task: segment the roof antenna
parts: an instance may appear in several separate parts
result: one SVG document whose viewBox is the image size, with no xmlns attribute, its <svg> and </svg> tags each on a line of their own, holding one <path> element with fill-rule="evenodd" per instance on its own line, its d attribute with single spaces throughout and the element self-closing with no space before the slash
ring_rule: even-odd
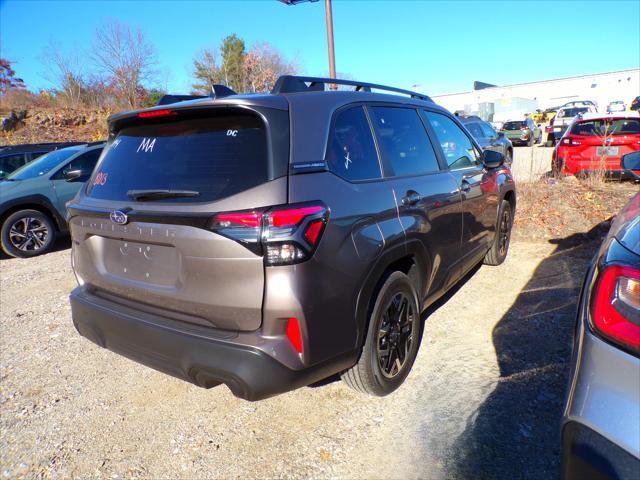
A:
<svg viewBox="0 0 640 480">
<path fill-rule="evenodd" d="M 238 94 L 228 87 L 224 85 L 218 84 L 211 84 L 211 90 L 210 97 L 215 99 L 220 98 Z"/>
</svg>

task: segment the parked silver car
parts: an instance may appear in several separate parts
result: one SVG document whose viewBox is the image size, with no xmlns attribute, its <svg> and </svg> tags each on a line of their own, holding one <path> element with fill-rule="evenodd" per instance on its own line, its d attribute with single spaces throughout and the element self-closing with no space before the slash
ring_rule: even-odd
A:
<svg viewBox="0 0 640 480">
<path fill-rule="evenodd" d="M 563 459 L 563 476 L 565 480 L 606 478 L 617 479 L 640 479 L 640 194 L 636 194 L 617 217 L 590 268 L 585 280 L 579 306 L 574 348 L 572 375 L 562 426 Z M 625 162 L 640 162 L 640 152 L 625 156 Z"/>
</svg>

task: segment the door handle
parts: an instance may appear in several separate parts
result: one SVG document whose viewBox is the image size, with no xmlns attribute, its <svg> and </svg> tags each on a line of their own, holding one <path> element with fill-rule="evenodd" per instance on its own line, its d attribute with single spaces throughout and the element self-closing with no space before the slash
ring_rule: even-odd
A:
<svg viewBox="0 0 640 480">
<path fill-rule="evenodd" d="M 411 191 L 407 191 L 406 196 L 402 198 L 402 204 L 405 206 L 412 206 L 420 202 L 422 198 L 417 192 L 410 190 Z"/>
<path fill-rule="evenodd" d="M 465 192 L 465 193 L 470 191 L 471 187 L 470 183 L 465 179 L 464 178 L 461 182 L 461 188 L 460 186 L 461 191 Z"/>
</svg>

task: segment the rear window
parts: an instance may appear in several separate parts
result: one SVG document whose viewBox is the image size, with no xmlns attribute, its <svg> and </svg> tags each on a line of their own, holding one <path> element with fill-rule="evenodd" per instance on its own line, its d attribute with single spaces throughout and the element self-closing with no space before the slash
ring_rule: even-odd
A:
<svg viewBox="0 0 640 480">
<path fill-rule="evenodd" d="M 509 121 L 511 122 L 506 122 L 503 126 L 504 131 L 505 130 L 516 130 L 521 129 L 521 128 L 526 126 L 526 122 L 524 121 Z"/>
<path fill-rule="evenodd" d="M 574 107 L 576 108 L 571 108 L 563 109 L 559 111 L 558 116 L 560 118 L 571 118 L 583 113 L 587 113 L 590 109 L 587 107 Z"/>
<path fill-rule="evenodd" d="M 571 130 L 571 134 L 587 136 L 629 135 L 635 135 L 640 134 L 640 119 L 622 119 L 610 120 L 600 119 L 575 123 Z"/>
<path fill-rule="evenodd" d="M 117 200 L 131 200 L 127 192 L 133 190 L 181 190 L 198 192 L 197 196 L 190 196 L 168 199 L 156 199 L 161 202 L 207 202 L 230 196 L 261 184 L 269 179 L 267 140 L 263 122 L 254 115 L 233 113 L 203 118 L 190 118 L 169 123 L 157 123 L 128 127 L 120 131 L 108 147 L 89 184 L 88 194 L 95 198 Z"/>
</svg>

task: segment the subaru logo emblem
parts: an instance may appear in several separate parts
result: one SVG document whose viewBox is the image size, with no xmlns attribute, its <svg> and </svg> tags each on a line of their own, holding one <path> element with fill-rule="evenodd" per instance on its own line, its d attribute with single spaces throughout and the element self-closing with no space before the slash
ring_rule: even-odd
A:
<svg viewBox="0 0 640 480">
<path fill-rule="evenodd" d="M 117 224 L 123 225 L 127 223 L 128 219 L 128 217 L 124 212 L 116 210 L 110 213 L 110 217 L 111 221 Z"/>
</svg>

